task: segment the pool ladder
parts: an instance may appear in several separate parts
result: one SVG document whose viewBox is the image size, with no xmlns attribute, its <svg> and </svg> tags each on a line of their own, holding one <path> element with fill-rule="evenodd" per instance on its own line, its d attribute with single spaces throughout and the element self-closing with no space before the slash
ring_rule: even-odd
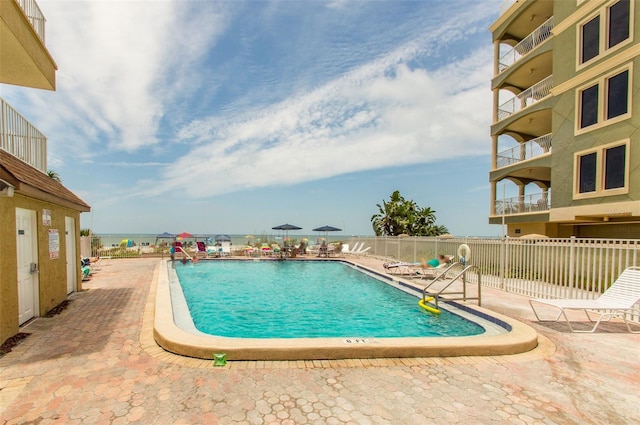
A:
<svg viewBox="0 0 640 425">
<path fill-rule="evenodd" d="M 437 310 L 439 298 L 443 295 L 448 295 L 444 300 L 448 301 L 463 300 L 461 301 L 477 300 L 479 307 L 481 304 L 481 274 L 479 268 L 473 265 L 464 265 L 462 271 L 458 272 L 447 284 L 438 291 L 430 292 L 429 288 L 433 286 L 437 281 L 444 281 L 449 271 L 453 272 L 453 268 L 458 265 L 462 265 L 461 263 L 457 262 L 448 267 L 445 271 L 433 279 L 423 290 L 422 301 L 426 302 L 428 298 L 432 297 L 434 298 L 428 302 L 434 303 Z M 477 297 L 471 297 L 467 296 L 467 273 L 471 273 L 475 272 L 477 276 Z M 462 282 L 462 291 L 446 291 L 454 282 L 459 281 L 460 278 Z M 455 295 L 459 297 L 450 297 L 450 295 Z"/>
<path fill-rule="evenodd" d="M 181 250 L 179 251 L 190 260 L 193 260 L 193 258 L 185 251 L 183 247 L 177 247 Z M 178 253 L 177 249 L 176 251 L 176 255 Z"/>
</svg>

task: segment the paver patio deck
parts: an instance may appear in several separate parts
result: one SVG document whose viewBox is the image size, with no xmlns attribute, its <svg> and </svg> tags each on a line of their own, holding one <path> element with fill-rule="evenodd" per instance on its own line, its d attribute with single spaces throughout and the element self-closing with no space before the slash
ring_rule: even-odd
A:
<svg viewBox="0 0 640 425">
<path fill-rule="evenodd" d="M 0 358 L 0 423 L 13 424 L 454 424 L 504 423 L 509 424 L 640 424 L 640 334 L 629 334 L 622 323 L 607 323 L 595 334 L 571 334 L 564 323 L 537 324 L 525 298 L 483 288 L 483 306 L 532 325 L 540 334 L 540 346 L 529 353 L 508 356 L 362 360 L 229 362 L 225 368 L 214 368 L 211 361 L 184 358 L 162 351 L 153 340 L 153 275 L 159 271 L 158 259 L 111 260 L 85 286 L 86 290 L 72 295 L 70 307 L 54 318 L 38 318 L 22 330 L 32 334 L 12 352 Z M 382 262 L 368 257 L 362 261 L 381 270 Z"/>
</svg>

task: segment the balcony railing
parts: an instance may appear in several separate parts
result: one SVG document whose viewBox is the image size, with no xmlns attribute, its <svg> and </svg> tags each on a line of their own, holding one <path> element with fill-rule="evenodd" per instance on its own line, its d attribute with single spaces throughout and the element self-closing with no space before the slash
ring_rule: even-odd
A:
<svg viewBox="0 0 640 425">
<path fill-rule="evenodd" d="M 497 153 L 497 168 L 499 168 L 507 166 L 534 158 L 550 152 L 552 147 L 551 138 L 551 133 L 550 133 L 520 144 L 519 146 Z"/>
<path fill-rule="evenodd" d="M 515 63 L 549 38 L 554 25 L 553 16 L 536 29 L 501 57 L 498 64 L 500 73 Z"/>
<path fill-rule="evenodd" d="M 537 102 L 550 95 L 553 84 L 553 75 L 551 75 L 532 86 L 498 107 L 498 121 L 503 119 Z"/>
<path fill-rule="evenodd" d="M 508 215 L 524 213 L 535 213 L 548 211 L 550 208 L 550 192 L 527 195 L 499 200 L 495 200 L 495 215 Z"/>
<path fill-rule="evenodd" d="M 0 148 L 45 173 L 47 172 L 47 160 L 46 137 L 34 126 L 7 103 L 4 99 L 0 98 Z"/>
<path fill-rule="evenodd" d="M 25 13 L 32 26 L 38 35 L 43 44 L 45 43 L 45 26 L 46 20 L 39 7 L 35 0 L 17 0 L 17 2 Z"/>
</svg>

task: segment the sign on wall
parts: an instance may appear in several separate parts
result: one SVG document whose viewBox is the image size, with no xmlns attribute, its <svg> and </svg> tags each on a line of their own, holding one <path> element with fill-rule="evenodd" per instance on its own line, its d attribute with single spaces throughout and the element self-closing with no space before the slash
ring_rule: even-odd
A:
<svg viewBox="0 0 640 425">
<path fill-rule="evenodd" d="M 51 210 L 45 209 L 43 209 L 42 212 L 42 222 L 43 226 L 51 226 Z"/>
<path fill-rule="evenodd" d="M 59 233 L 58 229 L 49 229 L 49 259 L 55 259 L 59 258 L 60 244 Z"/>
</svg>

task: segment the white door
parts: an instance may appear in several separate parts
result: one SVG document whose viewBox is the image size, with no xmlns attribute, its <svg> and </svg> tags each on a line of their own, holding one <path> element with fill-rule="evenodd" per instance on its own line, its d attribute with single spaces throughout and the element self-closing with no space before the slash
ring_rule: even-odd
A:
<svg viewBox="0 0 640 425">
<path fill-rule="evenodd" d="M 31 318 L 35 317 L 39 301 L 38 297 L 37 248 L 36 221 L 36 213 L 35 211 L 16 208 L 16 238 L 17 260 L 19 320 L 19 324 L 23 324 Z"/>
<path fill-rule="evenodd" d="M 67 284 L 67 295 L 77 290 L 77 261 L 76 248 L 75 225 L 75 220 L 71 217 L 65 217 L 65 236 L 66 258 Z"/>
</svg>

